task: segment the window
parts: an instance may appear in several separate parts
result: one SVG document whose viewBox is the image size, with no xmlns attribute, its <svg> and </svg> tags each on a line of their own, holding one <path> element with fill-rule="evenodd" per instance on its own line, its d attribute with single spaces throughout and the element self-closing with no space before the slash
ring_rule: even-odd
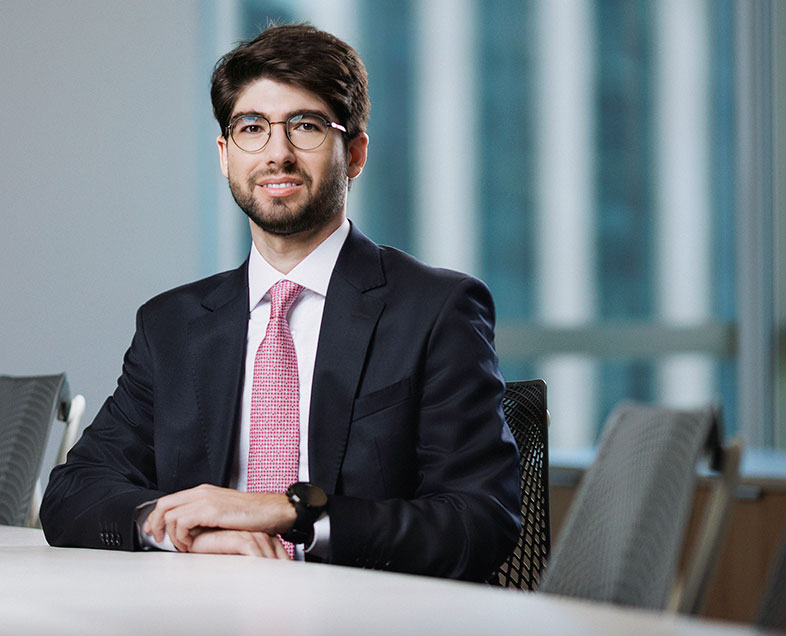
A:
<svg viewBox="0 0 786 636">
<path fill-rule="evenodd" d="M 352 42 L 366 62 L 371 80 L 370 160 L 349 198 L 350 217 L 373 239 L 405 249 L 433 264 L 470 271 L 485 280 L 495 296 L 498 314 L 497 347 L 506 378 L 543 377 L 549 385 L 552 447 L 581 448 L 592 444 L 610 408 L 624 398 L 683 405 L 722 401 L 729 432 L 740 431 L 752 446 L 786 446 L 785 272 L 777 257 L 786 241 L 786 187 L 771 175 L 786 174 L 786 81 L 774 59 L 785 59 L 786 9 L 778 2 L 736 3 L 731 0 L 573 0 L 559 3 L 540 0 L 344 0 L 335 3 L 238 0 L 207 7 L 208 22 L 235 25 L 225 45 L 254 33 L 270 19 L 308 20 Z M 234 242 L 245 253 L 247 237 Z"/>
</svg>

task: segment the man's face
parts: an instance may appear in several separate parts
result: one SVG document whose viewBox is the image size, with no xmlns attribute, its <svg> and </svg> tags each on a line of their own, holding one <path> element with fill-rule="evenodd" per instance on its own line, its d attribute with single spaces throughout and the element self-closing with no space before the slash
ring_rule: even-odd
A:
<svg viewBox="0 0 786 636">
<path fill-rule="evenodd" d="M 231 191 L 237 203 L 255 224 L 264 231 L 275 235 L 286 236 L 320 229 L 336 221 L 336 225 L 344 218 L 348 178 L 359 175 L 365 160 L 365 141 L 362 145 L 362 159 L 358 160 L 357 139 L 350 142 L 350 148 L 346 151 L 339 131 L 331 130 L 322 144 L 314 150 L 300 150 L 292 145 L 286 135 L 285 126 L 273 124 L 269 141 L 261 151 L 254 153 L 242 151 L 231 138 L 218 137 L 222 173 L 228 178 Z M 337 118 L 324 101 L 306 89 L 261 78 L 244 89 L 236 103 L 230 121 L 238 114 L 258 113 L 272 122 L 283 121 L 295 113 L 319 113 L 331 122 Z"/>
</svg>

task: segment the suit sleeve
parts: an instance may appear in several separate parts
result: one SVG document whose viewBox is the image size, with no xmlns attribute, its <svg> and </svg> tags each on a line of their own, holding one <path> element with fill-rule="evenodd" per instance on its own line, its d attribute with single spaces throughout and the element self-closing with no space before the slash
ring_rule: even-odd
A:
<svg viewBox="0 0 786 636">
<path fill-rule="evenodd" d="M 487 288 L 476 279 L 465 278 L 452 290 L 441 309 L 429 335 L 423 362 L 423 380 L 419 392 L 416 459 L 417 487 L 413 498 L 376 501 L 339 495 L 329 497 L 331 528 L 330 562 L 340 564 L 384 569 L 477 581 L 486 580 L 512 549 L 520 529 L 519 465 L 517 448 L 504 419 L 501 405 L 504 389 L 493 344 L 493 304 Z"/>
<path fill-rule="evenodd" d="M 105 402 L 95 419 L 69 453 L 67 462 L 53 469 L 42 503 L 40 517 L 46 538 L 51 545 L 132 550 L 138 549 L 134 513 L 136 505 L 163 495 L 156 487 L 156 475 L 153 445 L 152 408 L 152 367 L 144 332 L 143 307 L 137 312 L 137 328 L 131 345 L 124 358 L 123 371 L 114 394 Z"/>
</svg>

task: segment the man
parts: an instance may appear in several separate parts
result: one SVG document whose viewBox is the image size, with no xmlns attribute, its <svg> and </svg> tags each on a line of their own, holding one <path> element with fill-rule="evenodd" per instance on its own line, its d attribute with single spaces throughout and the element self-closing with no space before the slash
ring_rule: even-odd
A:
<svg viewBox="0 0 786 636">
<path fill-rule="evenodd" d="M 349 180 L 360 175 L 367 156 L 367 74 L 355 50 L 336 38 L 306 25 L 272 27 L 221 58 L 213 74 L 211 96 L 222 134 L 217 138 L 221 169 L 238 204 L 249 217 L 253 243 L 249 258 L 241 267 L 162 294 L 141 307 L 118 386 L 62 465 L 53 471 L 40 512 L 47 539 L 52 545 L 131 549 L 155 546 L 187 552 L 243 553 L 278 558 L 305 557 L 326 562 L 484 581 L 512 548 L 519 530 L 518 453 L 500 412 L 503 389 L 493 345 L 493 304 L 486 286 L 467 275 L 427 267 L 401 252 L 374 244 L 347 221 L 345 207 Z"/>
</svg>

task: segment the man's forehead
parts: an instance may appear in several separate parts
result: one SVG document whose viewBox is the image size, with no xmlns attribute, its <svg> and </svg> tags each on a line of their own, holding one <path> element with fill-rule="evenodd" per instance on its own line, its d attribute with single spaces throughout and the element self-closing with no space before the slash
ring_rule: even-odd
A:
<svg viewBox="0 0 786 636">
<path fill-rule="evenodd" d="M 249 83 L 242 89 L 234 106 L 232 116 L 241 113 L 255 112 L 266 116 L 281 117 L 286 116 L 298 111 L 307 110 L 325 114 L 331 119 L 335 119 L 336 115 L 325 101 L 316 94 L 302 87 L 289 83 L 280 82 L 269 78 L 260 78 Z"/>
</svg>

